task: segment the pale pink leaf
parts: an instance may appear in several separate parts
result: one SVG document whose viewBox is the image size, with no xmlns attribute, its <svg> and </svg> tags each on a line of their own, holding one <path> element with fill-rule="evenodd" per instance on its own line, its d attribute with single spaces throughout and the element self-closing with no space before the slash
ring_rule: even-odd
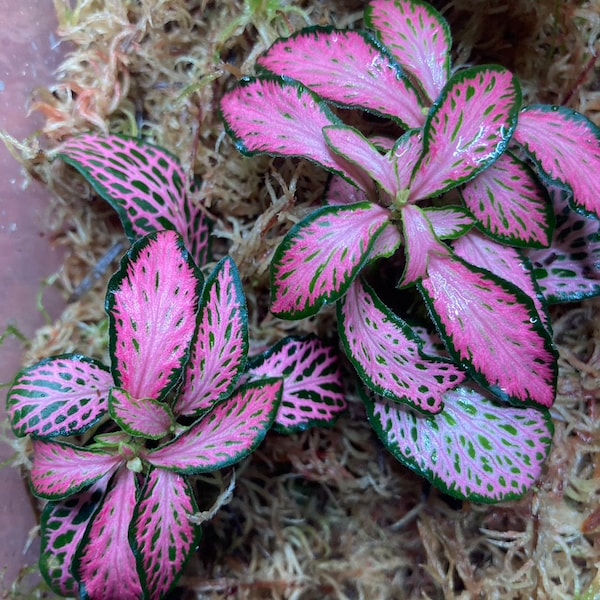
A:
<svg viewBox="0 0 600 600">
<path fill-rule="evenodd" d="M 404 202 L 411 201 L 416 201 L 420 199 L 413 196 L 411 186 L 411 177 L 417 163 L 423 152 L 423 131 L 420 129 L 407 131 L 395 143 L 391 151 L 392 159 L 397 180 L 397 188 L 404 193 Z"/>
<path fill-rule="evenodd" d="M 442 410 L 444 393 L 460 384 L 464 378 L 464 373 L 451 363 L 438 359 L 426 357 L 421 353 L 422 342 L 409 325 L 384 305 L 371 288 L 357 279 L 338 306 L 338 319 L 341 337 L 346 353 L 364 383 L 375 392 L 394 401 L 407 403 L 425 412 L 436 413 Z"/>
<path fill-rule="evenodd" d="M 454 239 L 459 238 L 467 233 L 473 226 L 475 222 L 473 218 L 469 212 L 463 208 L 458 206 L 448 206 L 446 207 L 436 207 L 424 208 L 423 211 L 435 235 L 439 239 Z"/>
<path fill-rule="evenodd" d="M 237 390 L 234 395 L 218 404 L 208 413 L 202 417 L 171 442 L 147 453 L 146 459 L 155 466 L 184 474 L 195 474 L 217 470 L 237 463 L 256 449 L 273 423 L 279 406 L 283 385 L 281 379 L 264 379 L 259 381 L 248 383 Z"/>
<path fill-rule="evenodd" d="M 163 437 L 174 429 L 174 418 L 172 412 L 165 403 L 149 398 L 135 398 L 120 388 L 112 388 L 109 398 L 109 412 L 111 417 L 124 431 L 133 436 L 156 440 Z"/>
<path fill-rule="evenodd" d="M 425 416 L 409 408 L 375 396 L 366 398 L 368 418 L 380 439 L 395 458 L 445 492 L 455 497 L 478 502 L 497 502 L 517 499 L 525 494 L 538 480 L 543 472 L 543 466 L 550 450 L 553 432 L 552 422 L 548 410 L 498 405 L 483 393 L 466 387 L 462 387 L 444 394 L 444 411 L 432 416 Z"/>
<path fill-rule="evenodd" d="M 583 115 L 565 107 L 540 105 L 525 108 L 520 114 L 515 136 L 516 141 L 523 145 L 547 176 L 552 180 L 570 188 L 573 193 L 572 202 L 575 207 L 600 218 L 600 149 L 600 129 Z"/>
<path fill-rule="evenodd" d="M 404 74 L 401 67 L 365 32 L 346 30 L 336 30 L 330 27 L 312 27 L 300 31 L 290 37 L 276 41 L 257 62 L 259 66 L 277 75 L 288 77 L 299 81 L 321 97 L 342 106 L 364 109 L 386 117 L 398 119 L 405 128 L 421 127 L 424 120 L 422 105 L 416 90 Z"/>
<path fill-rule="evenodd" d="M 30 476 L 34 493 L 42 498 L 54 500 L 58 500 L 78 492 L 82 489 L 92 484 L 108 473 L 112 472 L 124 461 L 119 455 L 110 452 L 90 450 L 69 444 L 43 440 L 33 440 L 33 462 Z"/>
<path fill-rule="evenodd" d="M 454 256 L 430 253 L 426 277 L 421 280 L 419 286 L 430 313 L 452 357 L 470 371 L 472 375 L 500 397 L 518 403 L 529 402 L 548 407 L 554 402 L 557 371 L 556 350 L 530 298 L 518 288 L 484 270 L 471 266 Z"/>
<path fill-rule="evenodd" d="M 389 211 L 375 204 L 363 203 L 349 206 L 327 206 L 316 211 L 292 228 L 276 250 L 271 265 L 271 309 L 274 314 L 286 318 L 301 318 L 316 313 L 323 304 L 334 302 L 344 294 L 353 280 L 368 260 L 375 240 L 389 222 Z"/>
<path fill-rule="evenodd" d="M 137 561 L 146 598 L 157 599 L 164 598 L 176 583 L 192 553 L 196 549 L 200 536 L 200 528 L 191 521 L 190 516 L 198 511 L 190 483 L 182 475 L 158 469 L 152 469 L 148 474 L 133 515 L 130 533 L 130 538 Z"/>
<path fill-rule="evenodd" d="M 180 378 L 182 369 L 188 359 L 190 346 L 196 325 L 196 314 L 202 279 L 177 234 L 171 231 L 164 231 L 147 236 L 134 244 L 122 262 L 121 268 L 109 282 L 106 305 L 111 327 L 110 346 L 112 369 L 116 384 L 136 398 L 163 399 Z"/>
<path fill-rule="evenodd" d="M 102 503 L 92 518 L 76 556 L 74 568 L 80 583 L 81 600 L 141 600 L 143 591 L 136 568 L 136 560 L 129 542 L 129 529 L 136 503 L 136 484 L 135 473 L 124 467 L 115 477 Z"/>
<path fill-rule="evenodd" d="M 247 373 L 254 379 L 268 377 L 281 377 L 283 381 L 283 391 L 281 403 L 276 418 L 274 428 L 281 433 L 291 433 L 304 430 L 316 425 L 331 425 L 337 417 L 347 407 L 342 382 L 342 374 L 337 353 L 333 347 L 314 337 L 307 338 L 286 338 L 252 361 Z"/>
<path fill-rule="evenodd" d="M 79 171 L 102 198 L 116 210 L 126 233 L 132 243 L 140 237 L 158 230 L 171 229 L 177 231 L 183 238 L 185 244 L 198 264 L 204 264 L 207 255 L 209 230 L 204 211 L 188 198 L 188 181 L 184 171 L 176 158 L 163 149 L 142 140 L 114 135 L 99 136 L 92 133 L 70 138 L 60 149 L 59 157 Z"/>
<path fill-rule="evenodd" d="M 471 181 L 462 189 L 461 193 L 466 206 L 476 218 L 485 232 L 499 241 L 515 246 L 544 247 L 550 244 L 554 222 L 552 209 L 547 193 L 529 168 L 514 156 L 507 152 L 500 157 L 497 161 Z"/>
<path fill-rule="evenodd" d="M 413 173 L 411 188 L 411 198 L 418 199 L 438 195 L 471 179 L 495 161 L 506 149 L 517 123 L 521 95 L 518 81 L 510 72 L 499 66 L 489 65 L 470 68 L 460 72 L 451 79 L 429 113 L 424 129 L 423 154 Z"/>
<path fill-rule="evenodd" d="M 60 501 L 47 503 L 42 513 L 40 521 L 41 537 L 41 542 L 39 566 L 42 576 L 55 593 L 68 597 L 79 596 L 79 586 L 72 571 L 75 554 L 84 535 L 88 524 L 104 495 L 110 478 L 110 474 L 103 477 L 87 489 Z"/>
<path fill-rule="evenodd" d="M 366 8 L 364 17 L 366 26 L 374 31 L 380 40 L 402 66 L 410 72 L 421 86 L 431 101 L 435 100 L 441 92 L 449 76 L 450 66 L 451 33 L 447 23 L 440 13 L 427 3 L 416 0 L 373 0 Z"/>
<path fill-rule="evenodd" d="M 244 367 L 248 349 L 247 312 L 246 301 L 237 269 L 232 259 L 226 257 L 217 266 L 206 282 L 201 298 L 196 338 L 193 343 L 191 356 L 184 375 L 184 386 L 175 406 L 176 414 L 193 415 L 209 408 L 216 402 L 229 395 L 235 386 Z"/>
<path fill-rule="evenodd" d="M 360 190 L 342 177 L 334 174 L 330 176 L 324 198 L 324 203 L 330 205 L 349 205 L 369 201 L 368 195 L 362 190 Z"/>
<path fill-rule="evenodd" d="M 104 365 L 92 359 L 76 354 L 70 354 L 49 358 L 22 370 L 16 377 L 8 393 L 7 400 L 7 411 L 13 431 L 18 436 L 33 435 L 37 437 L 68 436 L 82 433 L 97 422 L 106 413 L 108 393 L 113 383 L 112 375 Z"/>
</svg>

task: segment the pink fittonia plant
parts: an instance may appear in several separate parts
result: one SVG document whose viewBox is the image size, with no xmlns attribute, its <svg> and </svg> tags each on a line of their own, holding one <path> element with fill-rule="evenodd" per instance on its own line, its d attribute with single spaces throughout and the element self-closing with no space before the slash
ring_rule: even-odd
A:
<svg viewBox="0 0 600 600">
<path fill-rule="evenodd" d="M 304 407 L 297 407 L 296 421 L 306 425 L 331 421 L 344 407 L 337 364 L 326 348 L 301 340 L 296 350 L 319 375 L 313 383 L 306 371 L 290 380 L 290 389 L 284 394 L 284 382 L 298 361 L 282 359 L 278 371 L 255 373 L 250 382 L 240 382 L 246 367 L 248 346 L 246 305 L 235 263 L 225 257 L 205 281 L 175 231 L 161 231 L 142 238 L 133 245 L 110 282 L 105 305 L 110 321 L 110 369 L 97 361 L 75 354 L 52 357 L 21 371 L 8 394 L 8 411 L 15 434 L 32 436 L 33 456 L 31 479 L 34 494 L 49 501 L 42 514 L 42 554 L 39 568 L 56 593 L 90 599 L 117 598 L 121 599 L 162 598 L 171 589 L 199 541 L 200 530 L 191 517 L 198 510 L 190 477 L 235 464 L 254 451 L 276 419 L 281 398 L 287 398 L 288 406 L 280 422 L 284 431 L 294 409 L 288 405 L 300 380 L 305 379 L 306 388 L 326 391 L 325 400 L 312 397 L 312 410 L 322 403 L 327 407 L 315 420 L 306 421 Z M 84 433 L 87 444 L 74 443 Z"/>
<path fill-rule="evenodd" d="M 548 300 L 580 298 L 598 293 L 597 225 L 590 222 L 584 235 L 566 237 L 577 228 L 565 199 L 552 203 L 545 183 L 563 188 L 572 208 L 600 217 L 600 130 L 583 116 L 565 108 L 542 106 L 522 107 L 519 83 L 509 71 L 494 64 L 451 72 L 449 26 L 437 11 L 421 0 L 373 0 L 365 10 L 365 32 L 312 27 L 276 42 L 258 61 L 259 76 L 245 78 L 222 99 L 221 109 L 226 126 L 241 153 L 307 158 L 332 173 L 324 205 L 292 227 L 274 254 L 271 272 L 271 311 L 290 320 L 314 315 L 324 304 L 336 302 L 341 339 L 348 356 L 371 395 L 367 403 L 372 424 L 393 455 L 456 496 L 492 501 L 523 495 L 539 475 L 552 437 L 547 410 L 554 402 L 557 365 L 545 304 Z M 382 267 L 400 289 L 416 288 L 445 347 L 443 355 L 432 353 L 423 335 L 387 306 L 370 284 Z M 370 120 L 368 134 L 343 123 L 336 107 L 359 109 L 386 118 L 403 134 L 391 139 L 382 136 Z M 454 464 L 439 460 L 452 438 L 465 450 Z M 423 433 L 428 430 L 440 432 L 438 442 Z M 467 376 L 487 391 L 471 389 Z M 575 243 L 593 240 L 590 251 Z M 440 451 L 423 457 L 437 443 Z M 554 234 L 555 212 L 559 226 Z"/>
</svg>

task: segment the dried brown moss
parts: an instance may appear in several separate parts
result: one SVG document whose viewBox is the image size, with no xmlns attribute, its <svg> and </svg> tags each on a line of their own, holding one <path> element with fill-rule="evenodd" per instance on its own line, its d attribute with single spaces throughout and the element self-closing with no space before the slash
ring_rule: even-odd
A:
<svg viewBox="0 0 600 600">
<path fill-rule="evenodd" d="M 236 488 L 231 500 L 205 526 L 204 540 L 180 584 L 181 598 L 358 599 L 445 598 L 552 599 L 593 598 L 600 593 L 600 509 L 600 433 L 598 414 L 600 379 L 600 302 L 589 302 L 556 315 L 555 332 L 561 354 L 559 392 L 553 414 L 556 425 L 555 443 L 544 477 L 528 496 L 516 503 L 484 507 L 448 500 L 391 458 L 376 440 L 356 395 L 349 388 L 350 412 L 331 430 L 315 430 L 291 437 L 270 436 L 259 452 L 237 469 Z M 240 266 L 251 311 L 251 334 L 257 345 L 272 342 L 290 333 L 316 332 L 326 337 L 335 335 L 331 311 L 295 324 L 274 319 L 267 311 L 267 271 L 270 255 L 292 223 L 297 222 L 322 192 L 324 174 L 306 163 L 239 156 L 225 135 L 217 113 L 219 99 L 239 74 L 251 72 L 253 61 L 276 37 L 311 24 L 358 25 L 365 2 L 279 2 L 280 10 L 265 9 L 252 15 L 242 1 L 174 0 L 123 2 L 119 0 L 78 0 L 72 9 L 65 0 L 56 0 L 61 38 L 73 48 L 51 89 L 38 90 L 35 108 L 46 116 L 47 156 L 64 138 L 89 130 L 141 135 L 176 154 L 188 172 L 203 178 L 193 200 L 202 204 L 214 222 L 216 255 L 229 251 Z M 600 1 L 512 0 L 456 0 L 437 4 L 452 24 L 456 62 L 499 62 L 515 71 L 522 81 L 527 102 L 567 103 L 600 124 L 600 80 L 595 57 L 600 23 Z M 123 236 L 115 216 L 71 171 L 39 154 L 29 164 L 34 175 L 46 181 L 54 195 L 52 233 L 69 251 L 57 283 L 68 297 L 106 252 Z M 74 349 L 106 360 L 106 327 L 103 305 L 106 276 L 89 293 L 66 309 L 59 321 L 38 331 L 27 362 Z M 199 481 L 207 510 L 214 500 L 216 485 Z"/>
</svg>

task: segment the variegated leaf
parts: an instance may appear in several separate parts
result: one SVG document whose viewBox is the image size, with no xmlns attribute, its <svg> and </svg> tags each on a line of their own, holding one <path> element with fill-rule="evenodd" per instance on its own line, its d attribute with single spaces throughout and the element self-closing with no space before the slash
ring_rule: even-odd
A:
<svg viewBox="0 0 600 600">
<path fill-rule="evenodd" d="M 531 299 L 517 287 L 493 275 L 488 271 L 471 266 L 454 256 L 430 253 L 426 276 L 418 285 L 432 317 L 452 357 L 470 371 L 476 379 L 503 399 L 519 403 L 529 402 L 548 407 L 553 405 L 557 374 L 556 351 Z"/>
<path fill-rule="evenodd" d="M 96 482 L 105 475 L 114 471 L 123 460 L 118 454 L 102 451 L 89 450 L 69 444 L 43 440 L 33 440 L 33 463 L 30 475 L 34 493 L 39 497 L 52 500 L 60 500 L 74 494 Z"/>
<path fill-rule="evenodd" d="M 527 166 L 507 151 L 492 165 L 464 187 L 461 193 L 467 207 L 479 222 L 482 229 L 497 240 L 514 246 L 545 247 L 550 244 L 554 222 L 552 206 L 548 198 L 547 192 Z"/>
<path fill-rule="evenodd" d="M 136 567 L 136 560 L 128 539 L 128 534 L 136 503 L 136 486 L 135 473 L 124 467 L 114 478 L 103 501 L 91 520 L 75 557 L 74 569 L 80 584 L 80 600 L 140 600 L 142 596 L 142 589 Z"/>
<path fill-rule="evenodd" d="M 234 388 L 244 367 L 248 350 L 247 311 L 245 298 L 237 268 L 231 258 L 226 257 L 217 266 L 206 282 L 201 298 L 196 338 L 193 343 L 191 356 L 185 372 L 185 383 L 174 409 L 177 414 L 194 415 L 211 407 L 218 401 L 229 395 Z"/>
<path fill-rule="evenodd" d="M 376 238 L 388 224 L 390 213 L 376 204 L 362 203 L 348 206 L 327 206 L 316 211 L 292 228 L 275 252 L 271 265 L 271 311 L 280 317 L 297 319 L 314 314 L 326 303 L 334 302 L 344 294 L 355 277 L 367 261 Z"/>
<path fill-rule="evenodd" d="M 535 278 L 546 301 L 550 303 L 572 302 L 600 295 L 600 236 L 598 220 L 586 218 L 574 212 L 569 206 L 568 199 L 570 193 L 555 188 L 551 191 L 556 215 L 556 226 L 551 246 L 545 249 L 527 251 L 526 255 L 533 265 Z"/>
<path fill-rule="evenodd" d="M 397 204 L 401 205 L 411 200 L 415 201 L 420 199 L 413 196 L 411 186 L 411 177 L 417 163 L 423 152 L 423 131 L 421 129 L 407 131 L 395 143 L 391 153 L 397 180 L 397 189 L 404 193 L 394 199 Z"/>
<path fill-rule="evenodd" d="M 137 560 L 137 565 L 144 592 L 143 598 L 149 600 L 158 600 L 165 597 L 175 584 L 200 539 L 200 528 L 189 519 L 198 510 L 191 486 L 185 478 L 178 474 L 153 468 L 148 475 L 133 515 L 130 531 L 130 541 Z"/>
<path fill-rule="evenodd" d="M 349 205 L 369 201 L 368 195 L 362 190 L 351 184 L 345 179 L 338 175 L 331 175 L 329 179 L 323 200 L 324 204 L 331 205 Z"/>
<path fill-rule="evenodd" d="M 170 230 L 149 235 L 135 243 L 122 261 L 120 270 L 110 279 L 106 301 L 106 308 L 110 321 L 110 348 L 113 374 L 116 384 L 135 398 L 163 399 L 180 378 L 182 369 L 188 360 L 190 347 L 196 325 L 196 315 L 202 282 L 202 278 L 178 235 Z"/>
<path fill-rule="evenodd" d="M 475 222 L 473 218 L 469 212 L 463 208 L 458 206 L 448 206 L 446 207 L 436 207 L 424 208 L 423 212 L 430 224 L 436 237 L 440 239 L 456 239 L 465 235 L 473 226 Z"/>
<path fill-rule="evenodd" d="M 84 432 L 106 414 L 108 393 L 113 383 L 112 375 L 104 365 L 90 358 L 75 354 L 67 354 L 46 359 L 30 367 L 23 369 L 16 377 L 7 395 L 7 410 L 13 431 L 18 436 L 33 435 L 40 438 L 77 435 Z"/>
<path fill-rule="evenodd" d="M 163 437 L 173 430 L 175 421 L 171 410 L 165 403 L 149 398 L 134 398 L 124 390 L 119 388 L 112 388 L 109 398 L 109 412 L 112 419 L 126 432 L 132 436 L 156 440 Z"/>
<path fill-rule="evenodd" d="M 334 154 L 327 146 L 322 131 L 325 126 L 342 124 L 323 100 L 299 83 L 281 78 L 244 78 L 238 86 L 224 96 L 221 102 L 221 112 L 227 130 L 234 140 L 237 148 L 241 153 L 248 155 L 259 153 L 281 156 L 306 158 L 328 170 L 343 176 L 353 182 L 361 189 L 371 192 L 373 188 L 371 180 L 363 171 Z"/>
<path fill-rule="evenodd" d="M 583 115 L 565 107 L 539 105 L 525 108 L 519 116 L 519 123 L 515 133 L 515 139 L 529 152 L 548 178 L 569 188 L 573 193 L 572 200 L 574 207 L 600 218 L 600 180 L 598 176 L 600 169 L 600 129 Z"/>
<path fill-rule="evenodd" d="M 264 379 L 241 386 L 233 395 L 220 403 L 171 442 L 149 452 L 145 458 L 153 465 L 183 474 L 195 474 L 217 470 L 237 463 L 254 451 L 262 441 L 275 418 L 281 398 L 283 383 L 281 379 Z"/>
<path fill-rule="evenodd" d="M 347 408 L 342 382 L 342 376 L 337 353 L 333 347 L 324 343 L 316 337 L 300 338 L 289 337 L 281 341 L 251 362 L 247 373 L 254 379 L 269 377 L 281 377 L 283 381 L 283 393 L 281 403 L 275 421 L 274 429 L 281 433 L 292 433 L 305 430 L 311 427 L 332 425 L 339 414 Z"/>
<path fill-rule="evenodd" d="M 374 31 L 378 37 L 400 64 L 409 71 L 420 84 L 431 101 L 437 98 L 449 77 L 450 65 L 451 33 L 447 23 L 440 13 L 427 3 L 416 0 L 372 0 L 367 7 L 364 16 L 366 26 Z"/>
<path fill-rule="evenodd" d="M 424 121 L 423 108 L 417 92 L 400 67 L 378 43 L 367 33 L 358 31 L 338 30 L 328 27 L 311 27 L 300 31 L 288 38 L 277 40 L 257 62 L 259 66 L 275 74 L 296 79 L 323 98 L 345 107 L 361 108 L 379 115 L 396 119 L 406 128 L 420 127 Z"/>
<path fill-rule="evenodd" d="M 371 288 L 360 280 L 356 280 L 344 298 L 338 305 L 338 319 L 341 337 L 346 353 L 364 383 L 375 392 L 394 401 L 407 403 L 425 412 L 436 413 L 442 410 L 444 393 L 460 384 L 464 379 L 464 373 L 451 363 L 438 359 L 425 357 L 421 352 L 422 342 L 409 325 L 384 305 Z"/>
<path fill-rule="evenodd" d="M 61 147 L 59 157 L 79 171 L 102 198 L 117 211 L 128 238 L 132 243 L 140 237 L 158 230 L 171 229 L 177 231 L 184 239 L 185 244 L 198 264 L 204 264 L 207 255 L 209 230 L 203 211 L 187 197 L 188 185 L 185 173 L 176 158 L 161 148 L 138 139 L 121 137 L 116 135 L 102 136 L 87 134 L 71 138 Z"/>
<path fill-rule="evenodd" d="M 41 517 L 41 542 L 39 566 L 41 574 L 54 592 L 62 596 L 79 596 L 79 586 L 72 571 L 74 556 L 86 530 L 88 524 L 103 497 L 111 475 L 105 475 L 88 489 L 58 502 L 48 502 L 44 508 Z"/>
<path fill-rule="evenodd" d="M 514 284 L 526 293 L 533 301 L 535 307 L 546 328 L 550 326 L 549 318 L 541 292 L 535 283 L 529 262 L 514 248 L 500 244 L 491 240 L 478 232 L 472 232 L 454 243 L 453 249 L 456 255 L 468 263 L 487 270 L 504 280 Z"/>
<path fill-rule="evenodd" d="M 366 399 L 368 417 L 378 436 L 395 458 L 445 492 L 458 498 L 479 502 L 497 502 L 517 499 L 525 494 L 539 478 L 550 449 L 553 432 L 552 422 L 548 411 L 543 409 L 499 406 L 481 392 L 465 387 L 446 393 L 444 400 L 444 410 L 435 416 L 426 416 L 382 398 L 372 397 Z"/>
<path fill-rule="evenodd" d="M 510 72 L 499 66 L 490 65 L 470 68 L 460 72 L 451 79 L 429 113 L 424 127 L 423 154 L 412 174 L 411 197 L 418 199 L 438 195 L 471 179 L 495 161 L 506 149 L 516 126 L 521 97 L 518 81 Z"/>
</svg>

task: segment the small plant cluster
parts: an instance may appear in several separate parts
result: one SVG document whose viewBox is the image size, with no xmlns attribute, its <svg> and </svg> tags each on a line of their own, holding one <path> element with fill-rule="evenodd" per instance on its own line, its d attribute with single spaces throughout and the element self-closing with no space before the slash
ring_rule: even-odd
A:
<svg viewBox="0 0 600 600">
<path fill-rule="evenodd" d="M 285 320 L 314 316 L 324 305 L 335 303 L 341 345 L 364 385 L 364 401 L 370 423 L 393 456 L 445 491 L 460 498 L 491 502 L 520 497 L 536 482 L 549 451 L 553 430 L 549 412 L 556 393 L 557 359 L 547 309 L 549 303 L 595 296 L 600 292 L 598 218 L 600 214 L 600 130 L 582 115 L 561 106 L 523 106 L 519 82 L 511 72 L 495 64 L 452 70 L 450 26 L 436 10 L 421 0 L 372 0 L 364 11 L 364 31 L 311 26 L 276 42 L 257 60 L 258 76 L 246 77 L 222 99 L 221 110 L 227 129 L 241 153 L 306 158 L 331 173 L 323 204 L 292 227 L 276 250 L 271 265 L 271 311 Z M 417 299 L 423 310 L 404 310 Z"/>
<path fill-rule="evenodd" d="M 132 245 L 108 286 L 105 306 L 109 321 L 109 367 L 92 358 L 75 354 L 51 357 L 19 372 L 8 394 L 8 412 L 15 435 L 32 437 L 32 491 L 47 502 L 41 517 L 41 573 L 56 593 L 92 600 L 162 598 L 171 590 L 200 538 L 194 476 L 234 465 L 255 450 L 272 426 L 283 434 L 330 423 L 346 407 L 336 351 L 315 337 L 284 339 L 261 355 L 248 359 L 249 341 L 246 302 L 236 265 L 230 257 L 223 258 L 205 279 L 198 265 L 206 263 L 208 228 L 202 213 L 194 209 L 185 191 L 189 188 L 180 165 L 163 150 L 131 139 L 89 136 L 72 139 L 62 150 L 64 160 L 75 166 L 119 213 Z"/>
</svg>

